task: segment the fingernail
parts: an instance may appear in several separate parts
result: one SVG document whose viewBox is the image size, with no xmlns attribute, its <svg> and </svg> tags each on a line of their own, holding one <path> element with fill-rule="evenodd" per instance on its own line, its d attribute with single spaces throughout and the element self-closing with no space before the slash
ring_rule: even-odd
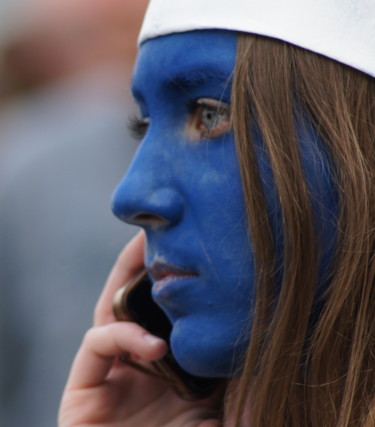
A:
<svg viewBox="0 0 375 427">
<path fill-rule="evenodd" d="M 145 334 L 143 337 L 145 341 L 147 341 L 150 345 L 154 345 L 162 343 L 164 343 L 164 339 L 163 341 L 162 339 L 150 334 Z"/>
</svg>

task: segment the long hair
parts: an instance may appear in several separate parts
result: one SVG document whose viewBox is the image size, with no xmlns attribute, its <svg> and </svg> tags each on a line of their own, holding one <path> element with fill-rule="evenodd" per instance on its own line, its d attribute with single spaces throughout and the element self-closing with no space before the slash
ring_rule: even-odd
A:
<svg viewBox="0 0 375 427">
<path fill-rule="evenodd" d="M 257 287 L 250 341 L 242 374 L 227 400 L 228 412 L 234 413 L 234 424 L 255 427 L 288 427 L 375 426 L 375 271 L 374 248 L 375 220 L 375 122 L 375 80 L 362 73 L 321 56 L 283 42 L 263 37 L 243 34 L 239 36 L 237 57 L 232 94 L 232 115 L 251 237 L 255 256 Z M 310 196 L 302 164 L 295 123 L 300 111 L 307 116 L 323 140 L 332 163 L 332 171 L 338 197 L 335 251 L 321 306 L 317 315 L 315 301 L 319 264 L 319 250 Z M 284 246 L 281 288 L 276 287 L 276 249 L 268 215 L 252 137 L 254 125 L 259 129 L 273 174 L 281 209 Z"/>
</svg>

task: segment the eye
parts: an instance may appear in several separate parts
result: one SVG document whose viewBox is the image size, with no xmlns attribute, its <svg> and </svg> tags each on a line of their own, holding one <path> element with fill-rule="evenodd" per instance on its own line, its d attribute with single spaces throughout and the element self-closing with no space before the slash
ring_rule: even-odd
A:
<svg viewBox="0 0 375 427">
<path fill-rule="evenodd" d="M 144 138 L 149 126 L 149 118 L 140 118 L 137 116 L 133 116 L 129 118 L 128 124 L 128 128 L 131 134 L 134 138 L 138 140 L 142 140 Z"/>
<path fill-rule="evenodd" d="M 192 111 L 191 115 L 193 128 L 199 133 L 200 139 L 209 139 L 216 138 L 229 131 L 230 127 L 230 107 L 228 103 L 209 98 L 202 98 L 195 101 L 191 107 Z"/>
</svg>

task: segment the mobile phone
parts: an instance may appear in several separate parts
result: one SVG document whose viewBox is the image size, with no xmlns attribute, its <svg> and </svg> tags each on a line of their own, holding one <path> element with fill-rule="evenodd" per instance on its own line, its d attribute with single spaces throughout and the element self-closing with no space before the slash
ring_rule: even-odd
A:
<svg viewBox="0 0 375 427">
<path fill-rule="evenodd" d="M 144 271 L 116 292 L 113 302 L 113 312 L 117 320 L 127 320 L 136 322 L 153 334 L 165 340 L 169 344 L 170 337 L 172 326 L 169 320 L 163 311 L 154 301 L 151 294 L 152 282 L 146 271 Z M 188 400 L 205 398 L 217 389 L 220 379 L 199 377 L 190 374 L 180 367 L 170 350 L 164 358 L 153 363 L 157 371 L 170 382 L 175 391 L 183 398 Z"/>
</svg>

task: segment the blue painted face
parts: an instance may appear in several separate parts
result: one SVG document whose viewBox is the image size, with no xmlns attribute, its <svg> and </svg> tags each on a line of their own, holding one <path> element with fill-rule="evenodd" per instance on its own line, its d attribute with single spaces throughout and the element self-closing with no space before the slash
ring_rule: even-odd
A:
<svg viewBox="0 0 375 427">
<path fill-rule="evenodd" d="M 134 75 L 133 93 L 140 107 L 142 119 L 136 126 L 144 137 L 130 168 L 113 197 L 113 211 L 122 220 L 145 228 L 147 239 L 147 250 L 145 263 L 153 278 L 153 297 L 172 321 L 171 349 L 181 366 L 195 375 L 226 377 L 233 373 L 233 357 L 245 351 L 251 316 L 251 299 L 254 287 L 254 260 L 247 230 L 245 208 L 233 131 L 229 125 L 231 81 L 236 55 L 236 33 L 211 30 L 169 35 L 148 41 L 141 46 Z M 309 135 L 305 135 L 303 146 L 307 172 L 311 177 L 311 187 L 320 193 L 331 186 L 329 175 L 316 172 L 325 167 L 309 163 L 311 151 L 320 152 L 317 144 L 309 144 Z M 272 193 L 272 175 L 265 163 L 260 169 L 265 184 L 271 191 L 267 198 L 270 205 L 275 204 L 276 197 Z M 281 226 L 279 216 L 275 214 L 273 227 L 276 231 Z"/>
</svg>

